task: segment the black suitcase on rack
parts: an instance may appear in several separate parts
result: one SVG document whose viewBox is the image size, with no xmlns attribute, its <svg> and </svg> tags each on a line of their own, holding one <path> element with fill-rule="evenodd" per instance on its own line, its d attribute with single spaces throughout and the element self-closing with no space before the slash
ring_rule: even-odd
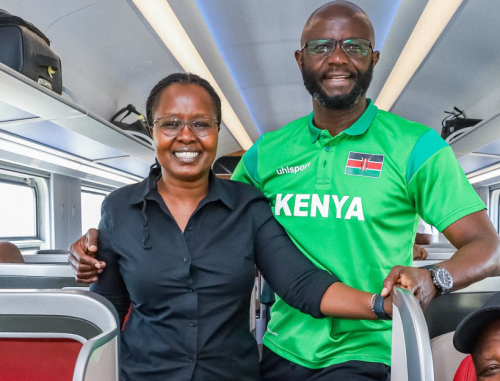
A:
<svg viewBox="0 0 500 381">
<path fill-rule="evenodd" d="M 0 62 L 21 73 L 29 78 L 59 94 L 62 94 L 62 83 L 61 62 L 59 57 L 54 53 L 50 47 L 50 41 L 40 30 L 30 23 L 25 21 L 21 17 L 14 16 L 5 11 L 0 9 Z"/>
</svg>

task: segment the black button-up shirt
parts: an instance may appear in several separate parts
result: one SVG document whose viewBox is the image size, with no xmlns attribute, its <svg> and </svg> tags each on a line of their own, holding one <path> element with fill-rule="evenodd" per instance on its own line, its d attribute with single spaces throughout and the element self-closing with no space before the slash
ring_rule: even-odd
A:
<svg viewBox="0 0 500 381">
<path fill-rule="evenodd" d="M 237 182 L 218 179 L 211 172 L 208 193 L 193 213 L 183 233 L 180 229 L 157 190 L 156 184 L 161 172 L 158 167 L 153 167 L 149 177 L 140 183 L 119 189 L 110 194 L 103 203 L 101 221 L 99 226 L 98 259 L 106 261 L 107 267 L 90 289 L 104 296 L 114 304 L 122 321 L 131 303 L 132 310 L 121 336 L 121 380 L 177 380 L 221 381 L 226 380 L 259 380 L 257 344 L 249 329 L 249 315 L 251 292 L 254 285 L 256 265 L 274 290 L 288 303 L 304 312 L 319 318 L 321 296 L 337 278 L 317 268 L 301 254 L 272 215 L 267 199 L 255 187 Z"/>
</svg>

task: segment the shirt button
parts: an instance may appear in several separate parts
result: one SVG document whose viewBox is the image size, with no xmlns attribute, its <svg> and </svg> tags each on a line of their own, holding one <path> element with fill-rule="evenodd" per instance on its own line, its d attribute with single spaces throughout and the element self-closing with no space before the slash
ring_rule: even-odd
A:
<svg viewBox="0 0 500 381">
<path fill-rule="evenodd" d="M 331 148 L 330 146 L 326 146 L 325 149 L 326 152 L 329 152 Z"/>
<path fill-rule="evenodd" d="M 191 363 L 194 362 L 194 358 L 189 358 L 189 360 Z"/>
<path fill-rule="evenodd" d="M 322 134 L 321 136 L 322 138 L 326 138 L 328 136 L 326 134 Z"/>
<path fill-rule="evenodd" d="M 190 322 L 189 325 L 190 327 L 194 327 L 195 325 L 195 323 L 194 322 Z"/>
<path fill-rule="evenodd" d="M 191 225 L 190 227 L 189 225 L 186 229 L 189 231 L 193 230 L 192 229 Z"/>
<path fill-rule="evenodd" d="M 186 264 L 187 262 L 188 264 L 189 260 L 188 258 L 184 258 L 183 260 Z"/>
<path fill-rule="evenodd" d="M 190 292 L 188 293 L 190 293 L 194 292 L 193 291 L 192 287 L 191 289 L 190 287 L 188 291 Z"/>
</svg>

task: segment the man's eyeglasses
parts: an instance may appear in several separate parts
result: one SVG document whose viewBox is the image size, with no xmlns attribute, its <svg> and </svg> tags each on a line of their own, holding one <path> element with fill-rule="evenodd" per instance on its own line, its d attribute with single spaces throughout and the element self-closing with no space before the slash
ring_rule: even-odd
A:
<svg viewBox="0 0 500 381">
<path fill-rule="evenodd" d="M 185 121 L 174 117 L 162 117 L 154 120 L 153 123 L 163 134 L 170 137 L 174 137 L 178 135 L 186 124 L 194 134 L 199 137 L 207 136 L 211 134 L 218 127 L 217 120 L 208 118 L 197 118 L 190 120 Z"/>
<path fill-rule="evenodd" d="M 335 49 L 338 42 L 345 54 L 350 57 L 357 58 L 363 57 L 367 55 L 369 51 L 373 49 L 371 41 L 359 38 L 351 38 L 347 39 L 338 40 L 330 39 L 322 39 L 306 41 L 301 50 L 302 51 L 307 47 L 308 52 L 312 56 L 325 58 L 330 56 Z"/>
</svg>

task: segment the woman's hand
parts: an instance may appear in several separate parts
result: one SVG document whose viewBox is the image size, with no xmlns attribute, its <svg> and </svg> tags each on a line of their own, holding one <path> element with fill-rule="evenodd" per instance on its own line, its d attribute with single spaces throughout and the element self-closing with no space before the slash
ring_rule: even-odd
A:
<svg viewBox="0 0 500 381">
<path fill-rule="evenodd" d="M 96 281 L 99 273 L 101 273 L 106 266 L 105 262 L 95 259 L 95 254 L 97 251 L 97 243 L 98 231 L 95 229 L 87 230 L 89 231 L 70 246 L 70 254 L 68 254 L 68 260 L 75 274 L 75 278 L 79 283 L 90 284 Z"/>
</svg>

